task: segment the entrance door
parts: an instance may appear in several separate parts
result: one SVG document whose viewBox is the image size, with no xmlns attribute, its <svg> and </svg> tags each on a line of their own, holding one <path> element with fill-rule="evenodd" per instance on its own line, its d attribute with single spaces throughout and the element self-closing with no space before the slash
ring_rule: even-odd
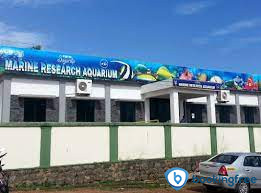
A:
<svg viewBox="0 0 261 193">
<path fill-rule="evenodd" d="M 76 121 L 79 122 L 94 122 L 95 116 L 94 117 L 95 107 L 95 101 L 91 100 L 77 100 L 77 117 Z"/>
<path fill-rule="evenodd" d="M 202 115 L 204 106 L 199 104 L 190 104 L 190 122 L 193 123 L 203 123 L 203 119 Z"/>
<path fill-rule="evenodd" d="M 159 122 L 166 122 L 170 120 L 170 103 L 169 99 L 165 99 L 154 98 L 150 99 L 150 120 L 159 120 Z"/>
<path fill-rule="evenodd" d="M 24 98 L 24 122 L 45 122 L 46 120 L 46 99 L 28 98 Z"/>
</svg>

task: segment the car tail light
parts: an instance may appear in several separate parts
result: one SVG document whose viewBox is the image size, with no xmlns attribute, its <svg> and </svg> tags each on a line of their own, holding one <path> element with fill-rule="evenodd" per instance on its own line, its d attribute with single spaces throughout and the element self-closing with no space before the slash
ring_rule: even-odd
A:
<svg viewBox="0 0 261 193">
<path fill-rule="evenodd" d="M 224 176 L 228 176 L 226 167 L 223 165 L 222 165 L 218 172 L 218 175 Z"/>
</svg>

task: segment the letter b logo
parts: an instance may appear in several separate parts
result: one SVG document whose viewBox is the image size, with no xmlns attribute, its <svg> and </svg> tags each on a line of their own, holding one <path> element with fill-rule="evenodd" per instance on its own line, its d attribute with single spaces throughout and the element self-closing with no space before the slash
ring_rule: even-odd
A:
<svg viewBox="0 0 261 193">
<path fill-rule="evenodd" d="M 176 172 L 174 172 L 174 181 L 178 184 L 182 181 L 182 177 L 181 176 L 176 174 Z"/>
<path fill-rule="evenodd" d="M 168 170 L 165 173 L 165 177 L 168 183 L 169 183 L 171 187 L 177 191 L 181 189 L 187 182 L 188 178 L 188 172 L 185 170 L 181 168 L 172 168 Z"/>
</svg>

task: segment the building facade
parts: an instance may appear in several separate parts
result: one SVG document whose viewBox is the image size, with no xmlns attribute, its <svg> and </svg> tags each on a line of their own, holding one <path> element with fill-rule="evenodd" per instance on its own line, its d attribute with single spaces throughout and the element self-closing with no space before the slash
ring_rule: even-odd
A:
<svg viewBox="0 0 261 193">
<path fill-rule="evenodd" d="M 167 65 L 148 63 L 136 61 L 74 55 L 36 50 L 7 47 L 0 47 L 0 70 L 1 74 L 0 93 L 0 116 L 1 122 L 136 122 L 153 121 L 179 123 L 260 123 L 261 98 L 259 92 L 261 79 L 258 75 L 206 70 Z M 91 80 L 90 90 L 84 94 L 79 92 L 80 81 L 85 84 L 84 80 Z"/>
</svg>

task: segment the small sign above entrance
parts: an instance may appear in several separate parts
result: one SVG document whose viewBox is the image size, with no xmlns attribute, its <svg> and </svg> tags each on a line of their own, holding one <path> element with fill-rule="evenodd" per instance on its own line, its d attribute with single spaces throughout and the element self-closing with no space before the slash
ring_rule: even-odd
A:
<svg viewBox="0 0 261 193">
<path fill-rule="evenodd" d="M 191 88 L 199 89 L 203 89 L 220 90 L 222 85 L 223 84 L 211 82 L 204 82 L 192 80 L 185 80 L 177 79 L 173 79 L 173 85 L 175 86 Z"/>
</svg>

